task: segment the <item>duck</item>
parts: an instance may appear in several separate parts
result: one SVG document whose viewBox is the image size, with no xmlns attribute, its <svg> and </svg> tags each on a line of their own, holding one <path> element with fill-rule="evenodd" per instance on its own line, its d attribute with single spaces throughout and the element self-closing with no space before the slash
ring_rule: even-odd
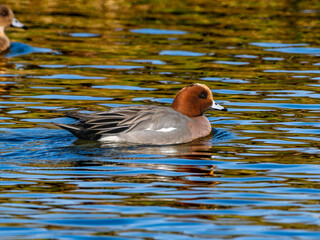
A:
<svg viewBox="0 0 320 240">
<path fill-rule="evenodd" d="M 5 32 L 5 28 L 11 26 L 20 28 L 27 29 L 27 27 L 15 18 L 13 12 L 7 5 L 1 4 L 0 5 L 0 52 L 3 52 L 7 50 L 10 46 L 10 41 L 8 37 L 6 36 Z"/>
<path fill-rule="evenodd" d="M 210 122 L 204 115 L 205 111 L 212 110 L 227 111 L 227 109 L 214 101 L 212 91 L 205 84 L 194 83 L 183 88 L 177 93 L 171 106 L 143 105 L 134 106 L 116 107 L 108 111 L 89 113 L 82 113 L 75 111 L 66 112 L 66 116 L 77 121 L 71 124 L 56 123 L 56 125 L 70 132 L 78 138 L 86 140 L 97 140 L 104 143 L 109 142 L 144 144 L 149 145 L 170 145 L 186 143 L 207 136 L 213 131 Z"/>
</svg>

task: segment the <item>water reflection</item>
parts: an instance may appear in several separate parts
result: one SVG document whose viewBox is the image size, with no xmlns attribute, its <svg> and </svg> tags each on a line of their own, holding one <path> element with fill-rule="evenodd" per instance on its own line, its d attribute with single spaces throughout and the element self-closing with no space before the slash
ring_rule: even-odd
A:
<svg viewBox="0 0 320 240">
<path fill-rule="evenodd" d="M 100 36 L 99 34 L 89 33 L 68 33 L 70 34 L 65 34 L 70 36 L 73 37 L 78 37 L 82 38 L 81 37 L 85 38 L 92 37 L 100 37 Z"/>
<path fill-rule="evenodd" d="M 302 48 L 296 47 L 292 47 L 290 48 L 281 48 L 265 49 L 267 51 L 283 52 L 286 53 L 305 54 L 320 54 L 320 48 L 314 48 L 300 47 Z"/>
<path fill-rule="evenodd" d="M 27 44 L 15 42 L 12 42 L 9 49 L 9 53 L 8 53 L 3 57 L 10 58 L 17 57 L 19 56 L 26 55 L 34 53 L 45 53 L 58 54 L 58 52 L 54 50 L 46 48 L 34 47 Z"/>
<path fill-rule="evenodd" d="M 190 51 L 174 50 L 164 50 L 160 52 L 159 55 L 163 55 L 176 56 L 185 56 L 196 57 L 203 56 L 206 54 L 204 53 L 194 52 Z"/>
<path fill-rule="evenodd" d="M 113 151 L 114 147 L 116 152 L 124 152 L 137 155 L 138 160 L 143 155 L 147 154 L 154 155 L 159 155 L 164 157 L 173 156 L 180 158 L 187 159 L 212 159 L 212 152 L 214 148 L 214 143 L 219 143 L 233 139 L 234 135 L 228 131 L 224 129 L 213 129 L 213 133 L 207 137 L 200 139 L 202 140 L 192 142 L 192 143 L 173 145 L 158 146 L 134 145 L 126 143 L 122 145 L 123 149 L 121 148 L 121 144 L 117 143 L 106 143 L 102 144 L 102 148 L 110 148 L 111 151 Z M 76 141 L 80 143 L 83 141 Z"/>
<path fill-rule="evenodd" d="M 142 29 L 137 29 L 129 30 L 134 33 L 146 34 L 150 34 L 171 35 L 177 35 L 186 34 L 187 32 L 179 30 L 175 30 L 159 29 L 146 28 Z"/>
</svg>

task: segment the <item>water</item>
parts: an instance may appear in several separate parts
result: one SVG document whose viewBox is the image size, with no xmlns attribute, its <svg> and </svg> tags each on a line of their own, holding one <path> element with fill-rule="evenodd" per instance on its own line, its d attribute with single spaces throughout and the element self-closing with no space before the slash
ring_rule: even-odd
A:
<svg viewBox="0 0 320 240">
<path fill-rule="evenodd" d="M 319 17 L 319 4 L 313 1 L 214 1 L 149 1 L 72 1 L 30 1 L 4 1 L 13 8 L 17 18 L 28 26 L 30 30 L 8 29 L 8 35 L 14 42 L 10 52 L 0 59 L 0 169 L 1 175 L 0 232 L 3 239 L 235 239 L 239 240 L 280 239 L 319 239 L 320 223 L 319 156 L 320 66 Z M 187 144 L 160 147 L 129 144 L 102 144 L 95 142 L 81 141 L 53 124 L 71 122 L 62 113 L 67 110 L 98 111 L 135 104 L 150 104 L 169 105 L 177 91 L 184 86 L 193 82 L 206 83 L 212 90 L 216 101 L 229 108 L 229 112 L 208 112 L 207 116 L 215 130 L 211 136 Z"/>
</svg>

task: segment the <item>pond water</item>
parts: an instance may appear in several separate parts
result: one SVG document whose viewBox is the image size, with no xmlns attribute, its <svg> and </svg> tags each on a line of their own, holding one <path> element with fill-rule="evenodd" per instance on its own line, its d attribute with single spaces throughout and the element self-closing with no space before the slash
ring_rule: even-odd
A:
<svg viewBox="0 0 320 240">
<path fill-rule="evenodd" d="M 0 232 L 3 239 L 235 239 L 239 240 L 280 239 L 319 239 L 320 229 L 320 143 L 320 39 L 320 6 L 318 1 L 287 1 L 283 0 L 259 1 L 160 0 L 146 1 L 111 0 L 73 1 L 17 1 L 3 1 L 12 7 L 18 20 L 29 26 L 28 30 L 8 28 L 7 33 L 13 42 L 10 51 L 0 58 L 0 170 L 1 174 L 0 217 Z M 215 129 L 211 136 L 186 144 L 161 147 L 119 144 L 104 144 L 78 140 L 67 131 L 57 128 L 53 123 L 68 123 L 64 110 L 100 111 L 119 106 L 148 104 L 169 105 L 179 89 L 194 82 L 207 84 L 212 90 L 216 101 L 228 108 L 229 112 L 210 112 L 206 114 Z"/>
</svg>

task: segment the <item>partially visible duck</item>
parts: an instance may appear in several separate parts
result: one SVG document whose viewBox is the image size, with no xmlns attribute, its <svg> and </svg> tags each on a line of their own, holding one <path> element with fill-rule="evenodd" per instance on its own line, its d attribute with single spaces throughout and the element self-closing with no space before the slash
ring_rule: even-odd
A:
<svg viewBox="0 0 320 240">
<path fill-rule="evenodd" d="M 0 5 L 0 52 L 2 52 L 6 50 L 10 47 L 10 41 L 9 39 L 4 32 L 6 27 L 11 26 L 15 27 L 22 28 L 26 29 L 26 26 L 20 22 L 15 18 L 14 19 L 14 15 L 12 11 L 7 5 L 1 4 Z"/>
<path fill-rule="evenodd" d="M 206 85 L 197 83 L 185 87 L 179 91 L 175 97 L 171 107 L 148 105 L 113 108 L 109 111 L 86 114 L 75 112 L 68 112 L 67 116 L 79 121 L 73 124 L 56 124 L 69 131 L 80 139 L 94 140 L 98 140 L 102 142 L 128 142 L 140 144 L 160 145 L 164 145 L 185 143 L 209 135 L 212 130 L 211 124 L 203 114 L 208 110 L 214 110 L 227 111 L 227 109 L 216 103 L 213 99 L 211 90 Z"/>
</svg>

